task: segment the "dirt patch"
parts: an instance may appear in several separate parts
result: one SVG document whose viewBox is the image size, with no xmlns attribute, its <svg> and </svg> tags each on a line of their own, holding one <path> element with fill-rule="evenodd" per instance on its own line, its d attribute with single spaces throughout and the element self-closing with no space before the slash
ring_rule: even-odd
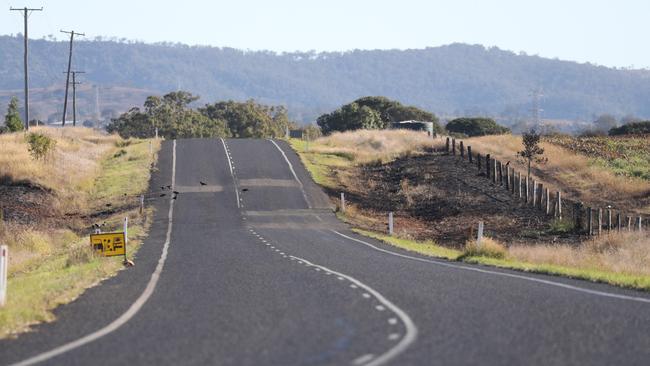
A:
<svg viewBox="0 0 650 366">
<path fill-rule="evenodd" d="M 466 241 L 479 221 L 484 221 L 487 234 L 506 243 L 557 242 L 573 242 L 580 237 L 574 235 L 553 233 L 548 229 L 552 218 L 540 211 L 521 202 L 502 186 L 491 182 L 476 167 L 457 157 L 440 153 L 401 158 L 386 164 L 370 164 L 349 169 L 345 172 L 339 172 L 338 177 L 345 185 L 348 201 L 372 219 L 363 225 L 377 231 L 385 231 L 386 213 L 393 210 L 395 217 L 395 229 L 399 234 L 418 240 L 434 239 L 441 244 L 457 247 Z"/>
</svg>

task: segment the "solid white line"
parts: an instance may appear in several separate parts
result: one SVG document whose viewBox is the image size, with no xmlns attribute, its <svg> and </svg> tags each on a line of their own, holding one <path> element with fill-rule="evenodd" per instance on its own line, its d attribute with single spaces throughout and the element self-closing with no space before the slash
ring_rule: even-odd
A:
<svg viewBox="0 0 650 366">
<path fill-rule="evenodd" d="M 288 165 L 295 179 L 299 185 L 302 194 L 307 204 L 308 208 L 312 208 L 310 203 L 304 190 L 304 186 L 303 184 L 297 176 L 297 175 L 291 163 L 285 153 L 275 141 L 271 139 L 267 139 L 274 144 L 276 148 L 280 151 Z"/>
<path fill-rule="evenodd" d="M 361 365 L 371 360 L 374 356 L 373 354 L 367 354 L 362 356 L 361 356 L 354 360 L 353 363 L 355 365 Z"/>
<path fill-rule="evenodd" d="M 603 297 L 647 303 L 650 303 L 650 299 L 646 298 L 626 295 L 622 295 L 584 288 L 553 281 L 521 275 L 495 271 L 468 266 L 464 266 L 433 260 L 415 257 L 383 249 L 364 241 L 343 234 L 335 230 L 330 230 L 334 233 L 345 238 L 370 247 L 375 250 L 395 256 L 417 261 L 428 263 L 451 268 L 505 277 L 513 278 L 558 287 L 569 290 Z"/>
<path fill-rule="evenodd" d="M 233 171 L 233 167 L 231 161 L 231 157 L 228 149 L 223 138 L 220 138 L 227 156 L 227 159 L 231 176 L 233 180 L 234 188 L 236 196 L 237 207 L 241 209 L 240 199 L 238 191 L 238 188 L 235 179 Z"/>
<path fill-rule="evenodd" d="M 157 265 L 144 291 L 129 308 L 125 313 L 105 327 L 76 340 L 35 356 L 14 364 L 11 366 L 24 366 L 31 365 L 42 362 L 92 342 L 116 330 L 135 316 L 151 296 L 155 289 L 166 260 L 171 239 L 173 211 L 175 201 L 170 198 L 170 204 L 168 214 L 168 224 L 165 242 Z M 176 158 L 176 140 L 173 140 L 172 173 L 172 190 L 175 186 Z"/>
<path fill-rule="evenodd" d="M 383 354 L 373 359 L 371 362 L 365 363 L 366 366 L 374 366 L 381 365 L 388 362 L 403 352 L 416 340 L 418 332 L 417 328 L 409 316 L 404 311 L 388 300 L 378 292 L 369 286 L 350 276 L 332 270 L 326 267 L 312 263 L 302 258 L 291 256 L 306 263 L 311 266 L 317 267 L 335 274 L 341 278 L 345 278 L 363 289 L 374 296 L 378 301 L 386 306 L 391 311 L 400 318 L 405 327 L 406 333 L 400 342 Z"/>
</svg>

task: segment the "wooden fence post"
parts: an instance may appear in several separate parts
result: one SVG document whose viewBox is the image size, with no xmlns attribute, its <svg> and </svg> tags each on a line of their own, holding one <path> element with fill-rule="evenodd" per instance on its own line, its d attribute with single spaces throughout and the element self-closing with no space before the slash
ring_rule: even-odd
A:
<svg viewBox="0 0 650 366">
<path fill-rule="evenodd" d="M 515 181 L 516 177 L 514 167 L 512 170 L 511 176 L 512 174 L 511 181 L 511 192 L 514 196 L 515 192 Z"/>
<path fill-rule="evenodd" d="M 602 212 L 602 208 L 599 208 L 597 214 L 597 225 L 598 223 L 597 234 L 600 235 L 601 235 L 602 231 L 602 221 L 603 217 Z"/>
<path fill-rule="evenodd" d="M 470 164 L 473 163 L 472 150 L 471 146 L 467 146 L 468 160 Z"/>
<path fill-rule="evenodd" d="M 612 213 L 611 208 L 608 207 L 606 213 L 606 220 L 607 230 L 609 233 L 612 229 Z"/>
<path fill-rule="evenodd" d="M 588 207 L 587 212 L 588 219 L 588 223 L 587 228 L 588 226 L 588 231 L 589 235 L 593 235 L 593 209 L 590 207 Z"/>
<path fill-rule="evenodd" d="M 561 193 L 562 192 L 558 191 L 556 193 L 556 202 L 555 217 L 561 220 L 562 218 L 562 204 Z"/>
<path fill-rule="evenodd" d="M 548 188 L 546 188 L 545 191 L 545 207 L 546 215 L 550 215 L 551 211 L 550 194 L 550 192 Z"/>
<path fill-rule="evenodd" d="M 460 141 L 460 154 L 461 158 L 465 159 L 464 158 L 465 154 L 464 146 L 464 142 L 462 141 Z"/>
<path fill-rule="evenodd" d="M 637 226 L 637 231 L 642 232 L 643 230 L 643 223 L 642 218 L 640 215 L 637 219 L 637 223 L 636 228 Z"/>
<path fill-rule="evenodd" d="M 503 185 L 503 166 L 501 162 L 499 161 L 497 161 L 498 166 L 497 170 L 498 176 L 498 183 L 499 185 Z"/>
<path fill-rule="evenodd" d="M 510 167 L 508 166 L 506 166 L 505 177 L 505 182 L 504 180 L 506 190 L 510 191 L 511 184 L 510 183 Z"/>
<path fill-rule="evenodd" d="M 481 154 L 479 153 L 477 153 L 477 166 L 479 173 L 480 173 L 482 169 L 481 162 Z"/>
<path fill-rule="evenodd" d="M 446 139 L 446 146 L 445 150 L 448 154 L 450 151 L 450 139 L 448 136 Z"/>
<path fill-rule="evenodd" d="M 542 183 L 538 183 L 538 200 L 537 207 L 541 210 L 543 207 L 543 194 L 544 190 L 543 185 Z"/>
<path fill-rule="evenodd" d="M 537 203 L 537 182 L 538 181 L 534 180 L 532 182 L 532 199 L 531 203 L 533 207 L 536 207 Z"/>
<path fill-rule="evenodd" d="M 627 216 L 626 218 L 627 224 L 626 226 L 628 231 L 632 231 L 632 218 L 631 216 Z"/>
<path fill-rule="evenodd" d="M 583 210 L 582 212 L 583 206 L 581 202 L 576 202 L 574 205 L 574 209 L 575 227 L 578 231 L 582 231 L 583 229 Z"/>
<path fill-rule="evenodd" d="M 489 154 L 487 154 L 485 159 L 486 165 L 486 175 L 489 180 L 490 177 L 490 165 L 491 155 Z"/>
<path fill-rule="evenodd" d="M 495 159 L 493 159 L 493 163 L 492 172 L 493 172 L 492 179 L 494 184 L 497 184 L 497 178 L 498 180 L 497 171 L 497 160 Z"/>
<path fill-rule="evenodd" d="M 621 216 L 622 216 L 620 212 L 618 212 L 616 216 L 616 223 L 617 231 L 620 232 L 621 230 L 622 224 L 622 220 Z"/>
<path fill-rule="evenodd" d="M 452 155 L 456 155 L 456 141 L 454 137 L 452 140 Z"/>
<path fill-rule="evenodd" d="M 526 176 L 526 195 L 525 200 L 527 205 L 528 203 L 529 201 L 530 203 L 530 179 L 529 181 L 528 176 Z"/>
</svg>

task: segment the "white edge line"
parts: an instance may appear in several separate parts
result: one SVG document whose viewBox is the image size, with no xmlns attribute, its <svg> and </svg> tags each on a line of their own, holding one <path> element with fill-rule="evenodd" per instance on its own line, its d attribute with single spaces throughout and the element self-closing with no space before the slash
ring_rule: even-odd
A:
<svg viewBox="0 0 650 366">
<path fill-rule="evenodd" d="M 362 288 L 372 295 L 400 318 L 405 327 L 405 335 L 398 343 L 386 352 L 364 365 L 369 366 L 376 366 L 381 365 L 391 360 L 407 349 L 416 339 L 418 332 L 417 328 L 409 316 L 401 309 L 391 302 L 378 292 L 367 285 L 352 277 L 333 270 L 323 266 L 312 263 L 302 258 L 294 256 L 289 256 L 310 265 L 328 271 L 334 274 L 347 279 L 351 282 Z"/>
<path fill-rule="evenodd" d="M 241 205 L 240 198 L 238 192 L 238 188 L 235 179 L 232 166 L 231 159 L 228 149 L 223 138 L 220 138 L 224 148 L 224 150 L 226 153 L 228 163 L 231 176 L 233 180 L 234 188 L 236 196 L 237 207 L 241 209 Z"/>
<path fill-rule="evenodd" d="M 130 307 L 126 312 L 105 327 L 98 330 L 83 337 L 48 351 L 19 362 L 10 366 L 24 366 L 31 365 L 42 362 L 92 342 L 116 330 L 135 316 L 151 296 L 155 289 L 167 257 L 171 238 L 174 200 L 170 198 L 170 204 L 168 214 L 168 224 L 165 242 L 157 265 L 146 287 L 142 293 Z M 172 190 L 175 186 L 176 158 L 176 140 L 173 140 L 172 173 Z"/>
<path fill-rule="evenodd" d="M 335 230 L 330 230 L 338 235 L 348 239 L 362 244 L 384 253 L 412 260 L 429 263 L 446 267 L 475 272 L 524 280 L 562 288 L 573 291 L 585 293 L 597 296 L 640 302 L 645 303 L 650 303 L 650 299 L 647 298 L 616 294 L 595 290 L 580 287 L 553 281 L 509 273 L 495 271 L 467 266 L 455 265 L 455 264 L 415 257 L 386 250 L 361 240 L 343 234 Z"/>
<path fill-rule="evenodd" d="M 298 183 L 302 194 L 307 204 L 308 208 L 312 208 L 310 203 L 304 190 L 304 186 L 303 184 L 297 176 L 292 164 L 291 163 L 285 153 L 275 141 L 271 139 L 267 139 L 274 144 L 276 148 L 280 151 L 288 165 L 295 179 Z"/>
</svg>

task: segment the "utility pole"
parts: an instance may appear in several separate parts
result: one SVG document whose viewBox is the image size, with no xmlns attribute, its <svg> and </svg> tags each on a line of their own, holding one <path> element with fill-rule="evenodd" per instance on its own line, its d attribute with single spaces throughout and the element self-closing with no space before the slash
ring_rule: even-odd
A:
<svg viewBox="0 0 650 366">
<path fill-rule="evenodd" d="M 62 33 L 70 34 L 69 53 L 69 57 L 67 70 L 67 74 L 65 92 L 63 112 L 62 122 L 62 126 L 65 126 L 67 108 L 67 104 L 69 85 L 71 69 L 72 52 L 73 46 L 73 40 L 75 35 L 85 36 L 85 34 L 76 32 L 74 30 L 68 31 L 61 30 Z"/>
<path fill-rule="evenodd" d="M 9 11 L 22 11 L 24 18 L 24 97 L 25 119 L 24 123 L 25 125 L 25 129 L 29 131 L 29 104 L 28 65 L 28 16 L 31 11 L 41 11 L 43 10 L 42 6 L 40 9 L 23 7 L 25 8 L 15 8 L 11 7 Z"/>
<path fill-rule="evenodd" d="M 72 81 L 73 93 L 73 126 L 76 126 L 76 85 L 82 84 L 80 83 L 82 82 L 77 82 L 76 79 L 76 74 L 82 73 L 86 73 L 82 71 L 72 71 L 73 83 Z"/>
</svg>

